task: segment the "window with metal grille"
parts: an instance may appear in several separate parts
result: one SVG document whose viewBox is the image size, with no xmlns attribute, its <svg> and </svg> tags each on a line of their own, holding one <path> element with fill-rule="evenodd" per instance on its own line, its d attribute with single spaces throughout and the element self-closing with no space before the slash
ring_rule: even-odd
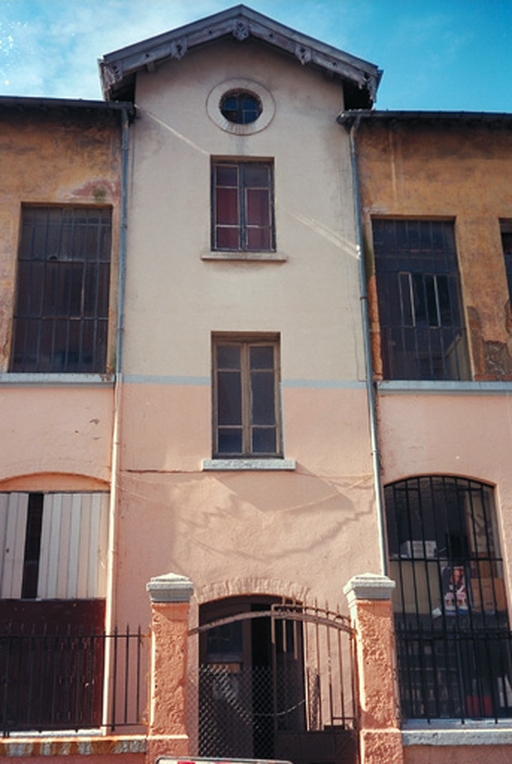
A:
<svg viewBox="0 0 512 764">
<path fill-rule="evenodd" d="M 251 338 L 245 339 L 215 336 L 213 342 L 213 363 L 214 455 L 221 457 L 267 457 L 278 456 L 281 452 L 279 422 L 279 342 L 277 337 Z"/>
<path fill-rule="evenodd" d="M 502 559 L 500 551 L 493 492 L 490 486 L 473 480 L 448 476 L 421 476 L 400 481 L 385 487 L 385 497 L 390 565 L 390 575 L 397 583 L 394 601 L 399 675 L 403 714 L 411 718 L 462 718 L 511 716 L 512 710 L 512 639 L 509 631 Z"/>
<path fill-rule="evenodd" d="M 111 210 L 106 208 L 36 206 L 23 208 L 18 264 L 16 300 L 14 318 L 11 363 L 11 372 L 63 372 L 102 373 L 106 368 L 110 274 L 111 226 Z"/>
<path fill-rule="evenodd" d="M 422 380 L 464 380 L 470 377 L 466 335 L 462 312 L 453 223 L 448 221 L 374 219 L 372 223 L 377 284 L 383 370 L 385 379 Z"/>
<path fill-rule="evenodd" d="M 506 272 L 510 303 L 512 304 L 512 220 L 501 221 L 500 226 L 502 243 Z"/>
<path fill-rule="evenodd" d="M 273 251 L 275 247 L 275 239 L 273 201 L 273 165 L 269 162 L 237 162 L 216 161 L 212 162 L 212 249 L 223 251 Z"/>
</svg>

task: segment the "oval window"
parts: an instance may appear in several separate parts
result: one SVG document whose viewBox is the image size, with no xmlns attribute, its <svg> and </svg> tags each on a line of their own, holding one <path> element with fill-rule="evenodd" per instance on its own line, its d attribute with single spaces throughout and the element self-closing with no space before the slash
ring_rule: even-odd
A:
<svg viewBox="0 0 512 764">
<path fill-rule="evenodd" d="M 225 119 L 232 123 L 245 125 L 255 122 L 262 112 L 262 105 L 260 99 L 255 95 L 247 91 L 241 91 L 240 90 L 227 92 L 222 98 L 220 104 L 220 110 Z"/>
</svg>

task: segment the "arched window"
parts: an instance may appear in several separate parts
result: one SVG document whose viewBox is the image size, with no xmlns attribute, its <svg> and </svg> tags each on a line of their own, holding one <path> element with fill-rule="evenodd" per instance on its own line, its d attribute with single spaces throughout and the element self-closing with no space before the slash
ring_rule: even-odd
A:
<svg viewBox="0 0 512 764">
<path fill-rule="evenodd" d="M 385 496 L 391 577 L 397 582 L 394 603 L 402 709 L 405 716 L 413 718 L 454 718 L 495 717 L 512 715 L 510 640 L 503 573 L 492 487 L 477 481 L 447 476 L 423 476 L 406 479 L 386 486 Z"/>
</svg>

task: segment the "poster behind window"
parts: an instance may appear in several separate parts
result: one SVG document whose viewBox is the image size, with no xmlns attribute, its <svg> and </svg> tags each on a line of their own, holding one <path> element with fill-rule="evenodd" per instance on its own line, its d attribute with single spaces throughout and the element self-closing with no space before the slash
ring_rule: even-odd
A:
<svg viewBox="0 0 512 764">
<path fill-rule="evenodd" d="M 454 615 L 458 612 L 464 614 L 468 612 L 468 603 L 467 584 L 465 570 L 463 566 L 447 566 L 442 570 L 443 596 L 445 613 L 449 615 Z"/>
</svg>

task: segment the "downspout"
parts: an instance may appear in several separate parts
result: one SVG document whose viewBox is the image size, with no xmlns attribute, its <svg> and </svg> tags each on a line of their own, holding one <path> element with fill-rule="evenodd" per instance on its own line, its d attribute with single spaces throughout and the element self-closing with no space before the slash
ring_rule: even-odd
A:
<svg viewBox="0 0 512 764">
<path fill-rule="evenodd" d="M 359 263 L 360 297 L 363 327 L 363 336 L 365 363 L 365 375 L 366 379 L 373 471 L 379 538 L 379 552 L 381 571 L 383 575 L 388 575 L 387 537 L 383 494 L 381 478 L 375 386 L 373 380 L 373 373 L 370 326 L 368 306 L 367 280 L 364 259 L 364 251 L 361 216 L 361 207 L 357 147 L 356 139 L 361 118 L 358 114 L 350 127 L 349 132 L 351 164 L 353 183 L 353 191 L 357 254 Z"/>
<path fill-rule="evenodd" d="M 116 625 L 115 620 L 114 598 L 116 587 L 117 531 L 117 509 L 119 489 L 119 460 L 121 440 L 120 433 L 120 421 L 123 378 L 123 348 L 126 265 L 127 209 L 127 198 L 129 155 L 129 113 L 130 107 L 126 106 L 122 109 L 120 215 L 118 281 L 116 348 L 113 411 L 113 425 L 111 455 L 111 482 L 108 529 L 107 580 L 105 627 L 107 634 L 112 634 Z M 103 729 L 108 731 L 108 711 L 111 705 L 109 701 L 111 689 L 109 685 L 112 640 L 108 639 L 105 645 L 105 681 L 103 691 Z"/>
</svg>

